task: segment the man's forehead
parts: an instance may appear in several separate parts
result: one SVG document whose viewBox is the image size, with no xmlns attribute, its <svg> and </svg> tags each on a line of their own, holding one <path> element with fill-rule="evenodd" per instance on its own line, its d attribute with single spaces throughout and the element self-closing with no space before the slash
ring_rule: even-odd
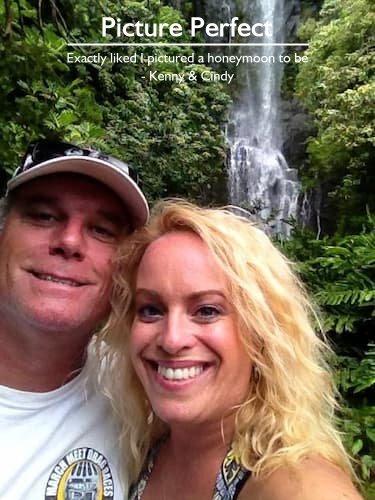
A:
<svg viewBox="0 0 375 500">
<path fill-rule="evenodd" d="M 65 197 L 70 197 L 87 198 L 91 196 L 95 198 L 103 199 L 107 199 L 115 204 L 116 203 L 120 206 L 124 206 L 123 202 L 116 193 L 104 184 L 97 180 L 85 175 L 73 173 L 60 173 L 42 176 L 34 179 L 20 186 L 14 190 L 18 197 L 30 196 L 37 193 L 40 196 L 44 196 L 59 199 Z"/>
<path fill-rule="evenodd" d="M 127 223 L 128 217 L 126 207 L 120 198 L 109 188 L 100 182 L 87 176 L 71 173 L 64 173 L 62 174 L 54 174 L 37 178 L 18 187 L 12 194 L 13 204 L 24 206 L 39 203 L 61 205 L 73 202 L 82 206 L 82 209 L 89 206 L 106 216 L 123 224 Z"/>
<path fill-rule="evenodd" d="M 112 197 L 117 197 L 116 193 L 105 184 L 90 176 L 78 173 L 70 172 L 60 172 L 62 173 L 57 173 L 39 176 L 32 179 L 18 187 L 17 190 L 26 189 L 28 190 L 33 189 L 37 189 L 41 186 L 43 187 L 48 186 L 58 190 L 61 185 L 65 187 L 69 187 L 73 191 L 77 185 L 80 188 L 85 185 L 95 187 L 98 191 L 102 191 L 105 193 L 111 193 Z"/>
</svg>

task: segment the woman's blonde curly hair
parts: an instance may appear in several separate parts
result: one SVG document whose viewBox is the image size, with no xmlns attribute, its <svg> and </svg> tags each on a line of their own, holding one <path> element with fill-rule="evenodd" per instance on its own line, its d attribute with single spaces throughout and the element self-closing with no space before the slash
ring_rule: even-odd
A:
<svg viewBox="0 0 375 500">
<path fill-rule="evenodd" d="M 167 431 L 167 426 L 153 415 L 146 395 L 130 362 L 128 345 L 131 326 L 135 314 L 133 297 L 139 265 L 146 248 L 160 236 L 173 231 L 189 231 L 198 235 L 205 243 L 226 275 L 228 284 L 228 297 L 236 311 L 240 336 L 255 369 L 249 383 L 248 397 L 236 410 L 236 418 L 233 447 L 242 464 L 256 475 L 262 475 L 270 472 L 280 465 L 295 463 L 305 456 L 319 454 L 352 474 L 352 468 L 336 427 L 336 391 L 327 362 L 331 352 L 323 338 L 315 333 L 312 324 L 315 313 L 301 283 L 293 272 L 289 262 L 272 243 L 265 233 L 247 220 L 224 209 L 210 209 L 200 208 L 182 200 L 161 201 L 155 206 L 149 225 L 128 237 L 120 249 L 116 264 L 113 309 L 108 321 L 97 340 L 97 350 L 105 366 L 102 382 L 122 423 L 121 441 L 123 454 L 131 481 L 137 478 L 150 446 Z"/>
</svg>

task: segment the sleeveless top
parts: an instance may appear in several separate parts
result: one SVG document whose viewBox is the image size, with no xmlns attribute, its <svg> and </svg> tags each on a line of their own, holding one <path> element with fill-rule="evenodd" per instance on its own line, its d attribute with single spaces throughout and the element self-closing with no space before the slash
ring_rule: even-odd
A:
<svg viewBox="0 0 375 500">
<path fill-rule="evenodd" d="M 224 459 L 216 478 L 215 487 L 212 500 L 233 500 L 237 498 L 244 484 L 250 475 L 250 471 L 241 466 L 237 460 L 231 447 Z M 157 453 L 162 443 L 162 440 L 150 451 L 146 460 L 146 464 L 141 473 L 138 481 L 132 484 L 129 495 L 129 500 L 141 500 L 151 474 Z"/>
</svg>

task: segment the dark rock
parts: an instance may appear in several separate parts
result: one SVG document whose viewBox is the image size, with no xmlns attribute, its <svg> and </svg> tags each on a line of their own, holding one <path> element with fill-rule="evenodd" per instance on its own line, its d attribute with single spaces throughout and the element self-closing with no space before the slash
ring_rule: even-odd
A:
<svg viewBox="0 0 375 500">
<path fill-rule="evenodd" d="M 289 101 L 283 101 L 281 108 L 283 141 L 282 150 L 286 160 L 290 168 L 295 168 L 300 169 L 306 157 L 306 147 L 307 139 L 314 134 L 314 125 L 311 117 L 297 100 L 294 99 Z"/>
</svg>

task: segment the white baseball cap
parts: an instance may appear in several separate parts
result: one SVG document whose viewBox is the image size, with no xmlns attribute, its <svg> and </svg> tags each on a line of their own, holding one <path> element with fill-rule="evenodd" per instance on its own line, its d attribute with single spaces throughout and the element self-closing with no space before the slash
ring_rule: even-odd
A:
<svg viewBox="0 0 375 500">
<path fill-rule="evenodd" d="M 132 220 L 132 224 L 134 228 L 142 226 L 147 222 L 149 215 L 148 204 L 139 186 L 139 179 L 137 173 L 127 164 L 111 156 L 90 148 L 84 148 L 66 143 L 42 140 L 30 144 L 24 157 L 22 165 L 16 169 L 7 185 L 7 193 L 13 190 L 24 183 L 41 176 L 50 174 L 67 172 L 82 174 L 93 178 L 107 186 L 121 199 L 128 210 Z"/>
</svg>

